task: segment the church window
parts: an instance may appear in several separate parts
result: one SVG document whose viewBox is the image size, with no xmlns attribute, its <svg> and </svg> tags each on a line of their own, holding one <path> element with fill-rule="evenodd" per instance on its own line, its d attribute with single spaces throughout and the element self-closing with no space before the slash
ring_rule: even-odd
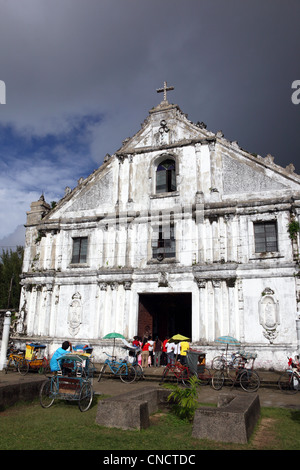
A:
<svg viewBox="0 0 300 470">
<path fill-rule="evenodd" d="M 254 223 L 255 248 L 255 253 L 268 252 L 273 252 L 278 251 L 278 247 L 277 226 L 276 221 L 270 221 L 264 222 Z"/>
<path fill-rule="evenodd" d="M 72 264 L 76 264 L 85 263 L 87 262 L 87 255 L 88 237 L 75 237 L 77 238 L 73 238 L 73 243 Z"/>
<path fill-rule="evenodd" d="M 176 180 L 175 161 L 172 159 L 168 159 L 163 161 L 157 166 L 156 175 L 156 193 L 172 192 L 176 190 Z"/>
<path fill-rule="evenodd" d="M 176 258 L 176 243 L 175 236 L 174 223 L 171 215 L 171 219 L 170 223 L 164 224 L 160 223 L 156 230 L 155 229 L 156 235 L 152 241 L 152 257 L 160 261 L 166 258 Z"/>
</svg>

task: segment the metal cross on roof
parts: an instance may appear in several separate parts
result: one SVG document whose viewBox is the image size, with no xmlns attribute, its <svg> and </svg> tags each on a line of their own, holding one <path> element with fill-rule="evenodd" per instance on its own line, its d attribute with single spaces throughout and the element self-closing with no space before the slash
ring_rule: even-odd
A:
<svg viewBox="0 0 300 470">
<path fill-rule="evenodd" d="M 164 85 L 163 88 L 156 89 L 157 93 L 159 93 L 163 92 L 164 94 L 164 101 L 167 101 L 167 91 L 175 90 L 173 86 L 168 87 L 166 81 L 164 81 Z"/>
</svg>

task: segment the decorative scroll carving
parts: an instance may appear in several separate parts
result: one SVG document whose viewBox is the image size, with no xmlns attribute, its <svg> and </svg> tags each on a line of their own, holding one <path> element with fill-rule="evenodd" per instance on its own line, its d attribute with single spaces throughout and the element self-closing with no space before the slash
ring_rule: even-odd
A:
<svg viewBox="0 0 300 470">
<path fill-rule="evenodd" d="M 71 335 L 74 336 L 79 332 L 80 326 L 82 322 L 82 310 L 81 297 L 80 293 L 76 292 L 72 297 L 72 301 L 69 307 L 68 318 L 68 328 Z"/>
<path fill-rule="evenodd" d="M 274 295 L 274 291 L 270 288 L 266 288 L 262 293 L 262 297 L 259 303 L 259 319 L 260 323 L 264 329 L 263 334 L 268 341 L 272 344 L 278 335 L 278 327 L 280 323 L 279 314 L 279 305 Z"/>
</svg>

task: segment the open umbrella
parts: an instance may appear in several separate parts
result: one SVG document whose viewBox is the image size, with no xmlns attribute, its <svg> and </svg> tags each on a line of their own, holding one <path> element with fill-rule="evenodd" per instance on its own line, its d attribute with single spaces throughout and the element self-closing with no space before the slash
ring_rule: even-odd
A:
<svg viewBox="0 0 300 470">
<path fill-rule="evenodd" d="M 179 342 L 184 341 L 191 339 L 180 334 L 177 334 L 173 336 L 169 339 L 169 342 L 174 341 L 175 341 Z"/>
<path fill-rule="evenodd" d="M 215 339 L 215 342 L 222 343 L 222 344 L 226 344 L 226 353 L 227 355 L 228 345 L 233 345 L 238 346 L 241 344 L 240 341 L 233 337 L 229 336 L 222 336 Z"/>
<path fill-rule="evenodd" d="M 122 334 L 114 332 L 110 333 L 109 333 L 104 336 L 103 339 L 114 339 L 113 350 L 113 354 L 112 354 L 114 357 L 115 341 L 116 338 L 125 339 L 125 338 Z"/>
<path fill-rule="evenodd" d="M 177 343 L 189 340 L 190 338 L 184 336 L 180 334 L 175 334 L 177 335 L 173 335 L 168 341 L 169 342 L 173 342 L 173 340 L 176 344 Z M 175 360 L 177 361 L 178 351 L 176 354 Z"/>
</svg>

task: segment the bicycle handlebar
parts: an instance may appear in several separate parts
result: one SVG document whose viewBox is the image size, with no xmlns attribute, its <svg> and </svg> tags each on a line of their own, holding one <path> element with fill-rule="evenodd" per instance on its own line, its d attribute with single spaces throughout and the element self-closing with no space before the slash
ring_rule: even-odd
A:
<svg viewBox="0 0 300 470">
<path fill-rule="evenodd" d="M 110 357 L 115 360 L 116 360 L 116 356 L 109 355 L 108 353 L 104 352 L 103 353 L 109 357 Z"/>
</svg>

